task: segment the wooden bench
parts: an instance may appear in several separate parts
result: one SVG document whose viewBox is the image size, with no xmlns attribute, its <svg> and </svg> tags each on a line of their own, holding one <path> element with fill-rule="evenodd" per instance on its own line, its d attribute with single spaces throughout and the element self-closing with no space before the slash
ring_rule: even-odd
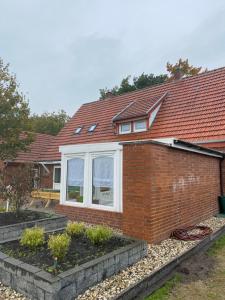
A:
<svg viewBox="0 0 225 300">
<path fill-rule="evenodd" d="M 31 207 L 33 205 L 35 200 L 40 199 L 46 200 L 47 202 L 45 206 L 45 208 L 48 208 L 51 202 L 51 201 L 55 200 L 59 201 L 60 199 L 60 192 L 44 191 L 40 191 L 36 190 L 38 191 L 32 191 L 31 194 L 32 200 L 30 204 Z"/>
</svg>

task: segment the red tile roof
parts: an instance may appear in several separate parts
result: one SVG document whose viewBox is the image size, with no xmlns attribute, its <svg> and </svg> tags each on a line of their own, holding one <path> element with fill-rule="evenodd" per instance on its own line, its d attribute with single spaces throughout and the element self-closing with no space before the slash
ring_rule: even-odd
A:
<svg viewBox="0 0 225 300">
<path fill-rule="evenodd" d="M 30 163 L 38 161 L 40 161 L 40 159 L 43 154 L 51 145 L 53 140 L 54 140 L 55 136 L 50 135 L 46 134 L 35 133 L 34 136 L 34 140 L 29 146 L 26 152 L 19 152 L 16 159 L 13 160 L 13 162 L 25 162 Z"/>
<path fill-rule="evenodd" d="M 157 96 L 144 98 L 140 100 L 131 102 L 120 112 L 114 117 L 113 118 L 113 122 L 115 122 L 125 120 L 142 117 L 147 117 L 152 108 L 162 99 L 164 95 L 161 95 Z"/>
<path fill-rule="evenodd" d="M 72 119 L 68 122 L 42 156 L 42 160 L 51 160 L 60 159 L 60 155 L 58 149 L 60 145 L 87 143 L 105 142 L 170 137 L 174 137 L 190 141 L 221 139 L 225 139 L 225 68 L 215 69 L 195 76 L 151 87 L 117 96 L 104 100 L 100 100 L 82 105 Z M 151 128 L 147 132 L 134 133 L 123 135 L 117 135 L 112 125 L 112 118 L 133 102 L 138 103 L 145 103 L 146 99 L 155 99 L 164 93 L 168 93 L 163 103 Z M 88 127 L 95 123 L 99 124 L 93 133 L 88 133 Z M 80 126 L 84 126 L 80 134 L 75 135 L 74 130 Z"/>
</svg>

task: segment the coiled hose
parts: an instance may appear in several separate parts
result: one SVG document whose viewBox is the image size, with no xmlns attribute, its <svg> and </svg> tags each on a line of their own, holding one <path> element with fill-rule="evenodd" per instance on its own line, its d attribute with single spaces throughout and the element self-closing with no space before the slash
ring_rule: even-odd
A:
<svg viewBox="0 0 225 300">
<path fill-rule="evenodd" d="M 182 229 L 177 229 L 172 232 L 171 237 L 175 238 L 179 240 L 188 241 L 200 240 L 211 234 L 213 232 L 211 228 L 207 226 L 192 226 Z M 200 232 L 195 234 L 190 232 L 194 230 L 199 230 Z"/>
</svg>

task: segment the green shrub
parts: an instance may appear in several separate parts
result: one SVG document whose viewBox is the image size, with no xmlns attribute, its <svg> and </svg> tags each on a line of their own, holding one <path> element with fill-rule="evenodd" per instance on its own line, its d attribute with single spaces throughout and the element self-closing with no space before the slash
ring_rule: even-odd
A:
<svg viewBox="0 0 225 300">
<path fill-rule="evenodd" d="M 88 238 L 94 244 L 98 244 L 103 243 L 107 241 L 111 238 L 113 234 L 112 230 L 108 227 L 100 225 L 98 225 L 86 229 L 86 234 Z"/>
<path fill-rule="evenodd" d="M 48 247 L 54 259 L 57 259 L 58 261 L 62 261 L 68 252 L 71 241 L 71 240 L 70 236 L 64 233 L 64 234 L 51 235 L 49 238 L 48 243 Z"/>
<path fill-rule="evenodd" d="M 79 235 L 83 234 L 85 231 L 85 227 L 84 223 L 72 222 L 68 222 L 67 225 L 66 229 L 66 233 L 70 236 Z"/>
<path fill-rule="evenodd" d="M 31 228 L 28 228 L 23 231 L 22 236 L 20 240 L 20 244 L 23 246 L 25 246 L 33 250 L 34 250 L 38 247 L 43 245 L 45 242 L 45 232 L 43 228 L 39 227 L 35 227 Z"/>
</svg>

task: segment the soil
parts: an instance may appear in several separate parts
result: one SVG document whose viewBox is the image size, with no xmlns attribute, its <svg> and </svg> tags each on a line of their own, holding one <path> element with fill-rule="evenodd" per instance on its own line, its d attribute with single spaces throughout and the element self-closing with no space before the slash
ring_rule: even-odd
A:
<svg viewBox="0 0 225 300">
<path fill-rule="evenodd" d="M 70 247 L 68 253 L 62 262 L 58 262 L 58 273 L 65 271 L 78 265 L 80 265 L 94 259 L 104 255 L 131 243 L 131 241 L 115 236 L 108 241 L 104 243 L 97 245 L 92 244 L 88 238 L 84 235 L 76 237 L 72 237 Z M 38 248 L 36 252 L 32 251 L 25 247 L 21 246 L 18 240 L 0 245 L 0 251 L 1 251 L 11 256 L 24 262 L 43 269 L 48 272 L 53 272 L 53 266 L 54 262 L 50 252 L 47 246 L 47 241 L 43 246 Z"/>
<path fill-rule="evenodd" d="M 34 211 L 27 210 L 23 210 L 18 214 L 17 214 L 14 212 L 8 212 L 0 213 L 0 227 L 10 225 L 26 222 L 33 221 L 46 218 L 50 218 L 51 216 L 51 215 L 46 213 Z"/>
<path fill-rule="evenodd" d="M 213 257 L 206 254 L 202 254 L 195 256 L 186 262 L 182 264 L 178 271 L 181 276 L 181 282 L 176 284 L 176 285 L 171 291 L 169 296 L 164 299 L 167 300 L 204 300 L 208 299 L 223 300 L 225 299 L 225 284 L 224 286 L 225 278 L 225 249 L 221 249 L 219 254 Z"/>
</svg>

